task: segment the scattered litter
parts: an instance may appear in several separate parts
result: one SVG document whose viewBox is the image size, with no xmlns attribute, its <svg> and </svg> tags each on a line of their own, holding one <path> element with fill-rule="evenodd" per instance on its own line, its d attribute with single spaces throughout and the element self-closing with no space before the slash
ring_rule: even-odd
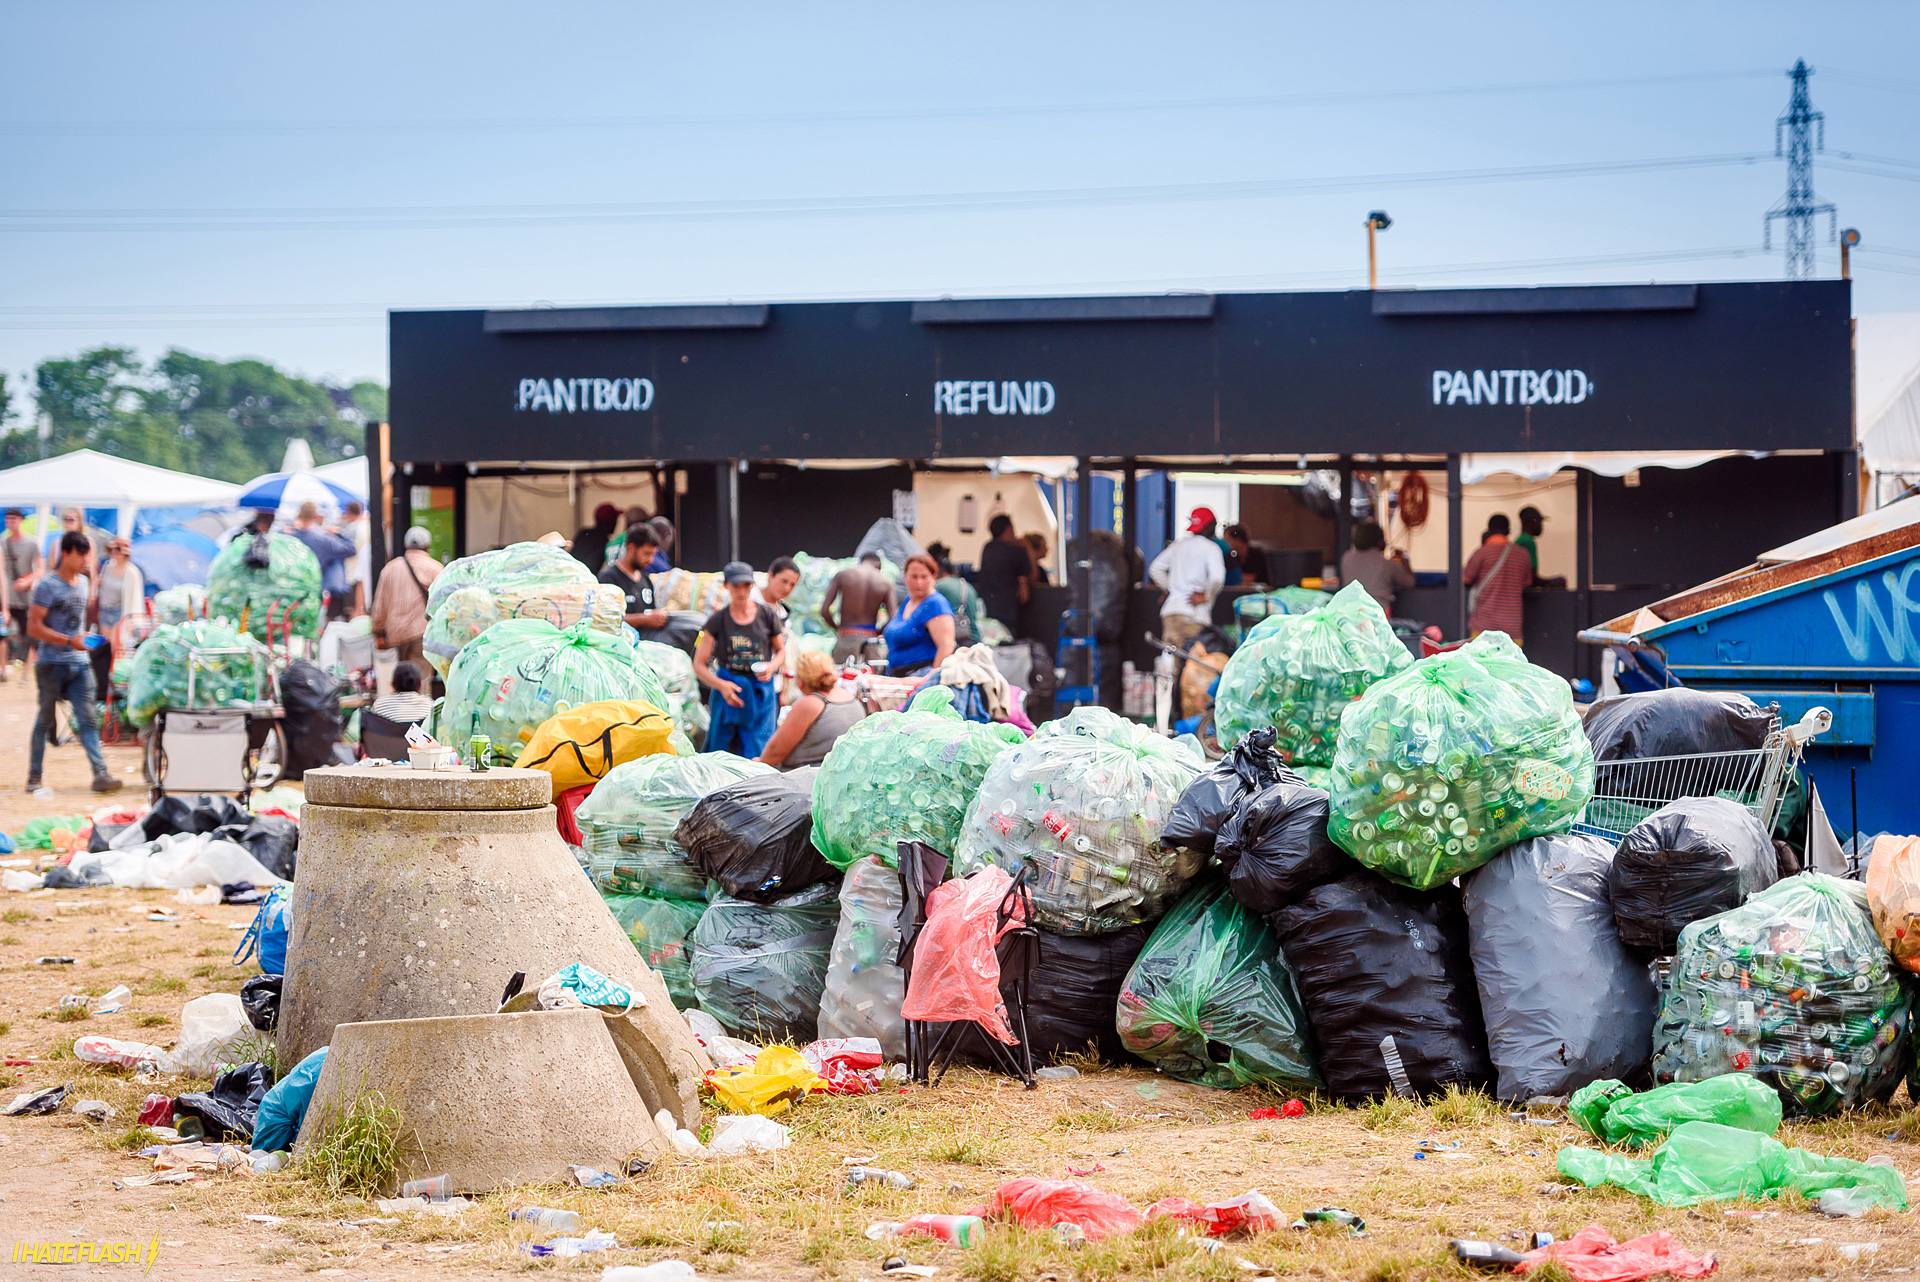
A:
<svg viewBox="0 0 1920 1282">
<path fill-rule="evenodd" d="M 1106 1168 L 1101 1163 L 1095 1163 L 1092 1167 L 1083 1169 L 1070 1166 L 1066 1167 L 1066 1175 L 1073 1177 L 1081 1177 L 1099 1172 L 1104 1172 Z"/>
<path fill-rule="evenodd" d="M 539 1228 L 551 1230 L 564 1234 L 576 1233 L 580 1229 L 582 1221 L 578 1213 L 563 1209 L 529 1206 L 512 1211 L 508 1217 L 512 1220 L 530 1223 Z"/>
<path fill-rule="evenodd" d="M 1821 1214 L 1834 1218 L 1857 1218 L 1863 1216 L 1867 1210 L 1875 1206 L 1885 1204 L 1885 1199 L 1870 1188 L 1855 1187 L 1851 1188 L 1828 1188 L 1819 1193 L 1816 1205 Z"/>
<path fill-rule="evenodd" d="M 1651 1232 L 1619 1244 L 1600 1225 L 1588 1225 L 1564 1241 L 1545 1243 L 1523 1256 L 1520 1271 L 1527 1271 L 1551 1261 L 1579 1282 L 1635 1282 L 1665 1273 L 1681 1279 L 1702 1279 L 1717 1270 L 1717 1261 L 1711 1253 L 1701 1258 L 1686 1250 L 1666 1230 Z"/>
<path fill-rule="evenodd" d="M 187 1143 L 166 1147 L 154 1158 L 156 1171 L 182 1171 L 205 1172 L 251 1170 L 251 1159 L 247 1151 L 230 1144 Z"/>
<path fill-rule="evenodd" d="M 618 1244 L 615 1236 L 594 1229 L 582 1237 L 563 1236 L 554 1238 L 545 1244 L 526 1243 L 521 1246 L 522 1252 L 536 1258 L 570 1258 L 583 1254 L 616 1248 Z"/>
<path fill-rule="evenodd" d="M 431 1177 L 404 1182 L 401 1189 L 401 1198 L 406 1199 L 418 1198 L 430 1201 L 441 1201 L 446 1199 L 450 1191 L 450 1176 L 445 1173 Z"/>
<path fill-rule="evenodd" d="M 1221 1237 L 1240 1232 L 1259 1232 L 1279 1229 L 1281 1222 L 1279 1209 L 1261 1193 L 1251 1190 L 1237 1197 L 1201 1206 L 1183 1197 L 1166 1198 L 1151 1205 L 1146 1212 L 1148 1222 L 1163 1218 L 1173 1218 L 1201 1228 L 1209 1237 Z M 1313 1212 L 1318 1217 L 1324 1212 Z"/>
<path fill-rule="evenodd" d="M 1314 1224 L 1328 1223 L 1346 1226 L 1354 1236 L 1366 1236 L 1364 1219 L 1349 1210 L 1338 1207 L 1323 1207 L 1302 1212 L 1301 1216 L 1290 1227 L 1296 1230 L 1305 1230 Z"/>
<path fill-rule="evenodd" d="M 1160 1098 L 1160 1092 L 1157 1084 L 1149 1082 L 1136 1085 L 1135 1090 L 1136 1094 L 1143 1099 L 1152 1100 Z"/>
<path fill-rule="evenodd" d="M 115 1110 L 104 1101 L 96 1099 L 79 1100 L 73 1107 L 74 1113 L 96 1123 L 103 1123 L 115 1116 Z"/>
<path fill-rule="evenodd" d="M 1851 1262 L 1876 1255 L 1879 1249 L 1879 1243 L 1836 1243 L 1836 1248 L 1844 1259 Z"/>
<path fill-rule="evenodd" d="M 36 965 L 74 965 L 76 958 L 69 956 L 43 956 L 36 959 Z"/>
<path fill-rule="evenodd" d="M 1724 1210 L 1723 1215 L 1727 1217 L 1755 1219 L 1775 1217 L 1782 1213 L 1777 1211 L 1765 1210 L 1752 1210 L 1735 1208 Z"/>
<path fill-rule="evenodd" d="M 67 1083 L 58 1086 L 23 1093 L 15 1097 L 3 1112 L 8 1116 L 28 1116 L 49 1114 L 55 1111 L 63 1101 L 70 1088 Z"/>
<path fill-rule="evenodd" d="M 1079 1071 L 1071 1066 L 1065 1065 L 1057 1065 L 1040 1068 L 1034 1073 L 1037 1080 L 1069 1080 L 1080 1077 Z"/>
<path fill-rule="evenodd" d="M 1517 1123 L 1544 1126 L 1552 1126 L 1559 1125 L 1563 1119 L 1555 1117 L 1548 1117 L 1536 1116 L 1523 1112 L 1513 1112 L 1509 1114 L 1510 1120 Z"/>
<path fill-rule="evenodd" d="M 693 1282 L 697 1275 L 692 1265 L 678 1259 L 669 1259 L 645 1266 L 609 1266 L 603 1269 L 600 1282 Z"/>
<path fill-rule="evenodd" d="M 191 906 L 209 906 L 218 905 L 221 901 L 221 888 L 216 885 L 208 885 L 196 890 L 181 889 L 175 896 L 175 903 Z"/>
<path fill-rule="evenodd" d="M 257 1150 L 251 1153 L 251 1170 L 257 1174 L 268 1174 L 280 1172 L 285 1169 L 289 1155 L 284 1151 L 273 1151 Z"/>
<path fill-rule="evenodd" d="M 887 1276 L 897 1276 L 927 1278 L 938 1273 L 938 1266 L 908 1263 L 903 1260 L 890 1260 L 882 1266 L 882 1273 Z"/>
<path fill-rule="evenodd" d="M 876 1221 L 869 1224 L 863 1232 L 868 1239 L 877 1241 L 895 1238 L 930 1237 L 962 1249 L 978 1246 L 984 1239 L 987 1225 L 982 1217 L 975 1215 L 920 1214 L 899 1222 Z"/>
<path fill-rule="evenodd" d="M 985 1213 L 1005 1217 L 1027 1229 L 1066 1228 L 1079 1235 L 1078 1240 L 1096 1240 L 1113 1233 L 1134 1231 L 1146 1221 L 1142 1213 L 1123 1198 L 1074 1180 L 1050 1180 L 1034 1177 L 1021 1177 L 1001 1184 L 993 1194 Z"/>
<path fill-rule="evenodd" d="M 357 1220 L 348 1221 L 344 1220 L 339 1222 L 347 1226 L 362 1229 L 377 1227 L 397 1227 L 401 1222 L 398 1218 L 384 1217 L 368 1217 Z"/>
<path fill-rule="evenodd" d="M 1282 1107 L 1265 1107 L 1248 1112 L 1248 1119 L 1257 1121 L 1266 1120 L 1295 1119 L 1305 1116 L 1305 1103 L 1297 1098 L 1288 1100 Z"/>
<path fill-rule="evenodd" d="M 1416 1143 L 1416 1149 L 1432 1152 L 1458 1150 L 1463 1146 L 1463 1141 L 1455 1141 L 1447 1143 L 1429 1139 L 1423 1139 Z"/>
<path fill-rule="evenodd" d="M 846 1171 L 848 1185 L 856 1187 L 866 1184 L 879 1184 L 898 1189 L 911 1189 L 915 1187 L 915 1181 L 909 1176 L 901 1172 L 866 1166 L 855 1166 Z"/>
<path fill-rule="evenodd" d="M 654 1120 L 656 1127 L 674 1150 L 685 1156 L 704 1156 L 707 1150 L 690 1130 L 678 1126 L 669 1110 L 662 1108 L 655 1113 Z"/>
<path fill-rule="evenodd" d="M 59 1000 L 56 1008 L 62 1012 L 76 1010 L 85 1012 L 88 1008 L 91 1000 L 90 995 L 83 993 L 63 995 Z"/>
<path fill-rule="evenodd" d="M 715 1123 L 707 1151 L 714 1156 L 730 1156 L 783 1149 L 791 1146 L 791 1134 L 787 1127 L 765 1116 L 748 1114 L 723 1116 Z"/>
<path fill-rule="evenodd" d="M 871 1154 L 843 1158 L 840 1163 L 842 1167 L 863 1166 L 873 1164 L 879 1160 L 879 1154 Z"/>
<path fill-rule="evenodd" d="M 114 1188 L 139 1187 L 158 1185 L 176 1185 L 200 1180 L 203 1176 L 196 1172 L 183 1170 L 136 1176 L 114 1181 Z"/>
<path fill-rule="evenodd" d="M 105 1015 L 115 1013 L 125 1008 L 130 1002 L 132 994 L 127 986 L 119 985 L 100 997 L 99 1002 L 92 1010 L 92 1015 Z"/>
<path fill-rule="evenodd" d="M 616 1174 L 581 1165 L 570 1165 L 569 1172 L 571 1177 L 580 1187 L 595 1188 L 611 1187 L 620 1183 L 620 1177 Z"/>
<path fill-rule="evenodd" d="M 101 1037 L 90 1036 L 77 1039 L 73 1046 L 74 1057 L 86 1062 L 132 1068 L 142 1063 L 157 1063 L 165 1058 L 166 1052 L 154 1045 Z"/>
<path fill-rule="evenodd" d="M 375 1207 L 384 1214 L 428 1213 L 448 1218 L 454 1217 L 473 1204 L 467 1198 L 459 1196 L 450 1197 L 443 1201 L 432 1201 L 416 1196 L 376 1200 Z"/>
<path fill-rule="evenodd" d="M 285 1222 L 284 1217 L 262 1214 L 249 1214 L 244 1216 L 245 1220 L 271 1227 Z"/>
</svg>

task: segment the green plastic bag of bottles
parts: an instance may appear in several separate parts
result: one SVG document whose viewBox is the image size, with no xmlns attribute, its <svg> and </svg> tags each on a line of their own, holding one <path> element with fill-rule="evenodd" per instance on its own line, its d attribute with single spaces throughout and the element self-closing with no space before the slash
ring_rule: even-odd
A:
<svg viewBox="0 0 1920 1282">
<path fill-rule="evenodd" d="M 1653 1073 L 1658 1081 L 1697 1081 L 1730 1072 L 1751 1073 L 1780 1093 L 1790 1113 L 1820 1115 L 1891 1097 L 1907 1067 L 1911 1000 L 1873 926 L 1862 884 L 1811 872 L 1781 880 L 1737 908 L 1694 922 L 1681 932 L 1654 1037 Z"/>
<path fill-rule="evenodd" d="M 1278 735 L 1276 745 L 1287 761 L 1330 766 L 1342 713 L 1374 683 L 1412 665 L 1413 658 L 1394 633 L 1377 601 L 1357 582 L 1342 589 L 1329 603 L 1304 614 L 1272 617 L 1227 660 L 1215 698 L 1215 716 L 1219 743 L 1228 750 L 1251 730 L 1271 725 Z"/>
<path fill-rule="evenodd" d="M 1303 1004 L 1272 926 L 1237 903 L 1222 879 L 1194 886 L 1160 921 L 1124 981 L 1117 1004 L 1117 1029 L 1124 1047 L 1175 1079 L 1230 1090 L 1262 1083 L 1299 1094 L 1323 1089 Z"/>
<path fill-rule="evenodd" d="M 654 641 L 636 640 L 636 652 L 655 675 L 670 703 L 662 706 L 668 711 L 676 727 L 697 751 L 704 744 L 710 716 L 701 687 L 695 674 L 691 657 L 679 648 Z"/>
<path fill-rule="evenodd" d="M 251 702 L 258 698 L 271 660 L 262 644 L 240 633 L 220 619 L 196 619 L 185 623 L 158 627 L 134 653 L 128 675 L 127 717 L 135 727 L 146 727 L 157 712 L 169 708 L 218 708 L 239 700 Z M 244 653 L 204 654 L 192 673 L 192 701 L 188 697 L 190 655 L 195 651 L 242 649 Z"/>
<path fill-rule="evenodd" d="M 1693 1121 L 1706 1121 L 1772 1136 L 1782 1124 L 1783 1112 L 1778 1094 L 1763 1082 L 1745 1073 L 1731 1073 L 1697 1082 L 1676 1082 L 1638 1094 L 1617 1079 L 1601 1079 L 1575 1090 L 1569 1105 L 1570 1116 L 1586 1131 L 1611 1144 L 1640 1148 L 1655 1146 L 1679 1125 Z"/>
<path fill-rule="evenodd" d="M 1906 1211 L 1905 1179 L 1899 1170 L 1784 1146 L 1768 1135 L 1706 1121 L 1689 1121 L 1678 1125 L 1648 1160 L 1578 1147 L 1561 1148 L 1555 1160 L 1559 1173 L 1590 1188 L 1608 1183 L 1674 1208 L 1702 1203 L 1773 1197 L 1789 1192 L 1824 1202 L 1836 1192 L 1851 1193 L 1840 1200 L 1861 1208 L 1878 1205 Z"/>
<path fill-rule="evenodd" d="M 1376 872 L 1415 889 L 1428 890 L 1488 862 L 1502 850 L 1525 839 L 1566 829 L 1578 815 L 1594 789 L 1594 760 L 1566 681 L 1530 663 L 1505 634 L 1490 631 L 1454 651 L 1425 659 L 1370 687 L 1342 716 L 1332 774 L 1329 834 L 1335 843 Z"/>
<path fill-rule="evenodd" d="M 842 871 L 864 856 L 872 856 L 896 867 L 898 842 L 921 841 L 950 856 L 956 851 L 967 810 L 994 759 L 1006 748 L 1024 741 L 1020 730 L 1007 724 L 983 724 L 964 720 L 954 708 L 951 689 L 936 685 L 920 692 L 906 710 L 881 712 L 862 719 L 833 745 L 815 777 L 812 806 L 814 847 Z"/>
<path fill-rule="evenodd" d="M 696 1001 L 692 980 L 689 938 L 708 906 L 703 900 L 680 900 L 645 894 L 619 894 L 602 892 L 604 902 L 650 967 L 660 974 L 677 1009 L 688 1010 Z"/>
<path fill-rule="evenodd" d="M 707 881 L 674 838 L 675 830 L 701 799 L 712 792 L 746 778 L 776 773 L 772 767 L 725 752 L 684 756 L 655 755 L 620 764 L 607 773 L 574 813 L 589 857 L 588 872 L 605 895 L 647 894 L 685 902 L 706 899 Z"/>
<path fill-rule="evenodd" d="M 293 635 L 318 638 L 321 622 L 322 580 L 319 562 L 307 545 L 290 535 L 272 533 L 262 536 L 246 533 L 234 537 L 216 556 L 208 569 L 207 606 L 211 614 L 266 640 L 270 623 L 276 638 L 290 622 Z M 267 564 L 262 568 L 251 563 L 254 549 L 262 538 L 266 540 Z"/>
<path fill-rule="evenodd" d="M 430 586 L 423 652 L 443 678 L 463 647 L 495 624 L 508 619 L 541 619 L 561 629 L 584 623 L 609 634 L 620 635 L 624 628 L 625 596 L 615 586 L 598 583 L 593 573 L 563 549 L 549 544 L 522 542 L 450 562 Z"/>
<path fill-rule="evenodd" d="M 184 584 L 157 592 L 151 598 L 152 610 L 158 625 L 179 624 L 206 614 L 207 592 L 206 587 L 195 584 Z"/>
<path fill-rule="evenodd" d="M 489 764 L 513 765 L 536 729 L 552 715 L 582 704 L 612 699 L 644 701 L 659 709 L 667 706 L 666 698 L 652 672 L 623 638 L 580 623 L 563 630 L 539 619 L 514 619 L 499 623 L 466 646 L 450 670 L 438 723 L 440 741 L 462 749 L 476 733 L 490 740 Z"/>
<path fill-rule="evenodd" d="M 1086 706 L 1040 726 L 1031 741 L 1008 748 L 993 759 L 967 812 L 954 859 L 963 876 L 993 863 L 1013 876 L 1025 865 L 1037 924 L 1060 935 L 1099 935 L 1157 921 L 1199 871 L 1205 856 L 1195 850 L 1160 848 L 1160 836 L 1175 803 L 1206 764 L 1203 751 L 1190 736 L 1170 741 L 1101 707 Z"/>
<path fill-rule="evenodd" d="M 1274 628 L 1268 626 L 1269 622 L 1283 617 L 1302 615 L 1333 600 L 1333 594 L 1318 590 L 1289 585 L 1264 594 L 1252 594 L 1234 599 L 1235 622 L 1241 633 L 1240 639 L 1243 643 L 1272 633 Z"/>
</svg>

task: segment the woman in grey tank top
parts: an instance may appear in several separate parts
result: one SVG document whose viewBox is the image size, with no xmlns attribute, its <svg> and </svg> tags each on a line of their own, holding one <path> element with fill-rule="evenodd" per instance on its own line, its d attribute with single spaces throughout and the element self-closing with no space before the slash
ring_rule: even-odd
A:
<svg viewBox="0 0 1920 1282">
<path fill-rule="evenodd" d="M 803 695 L 788 711 L 758 760 L 785 770 L 821 763 L 836 740 L 862 718 L 865 710 L 839 678 L 839 673 L 827 655 L 811 651 L 800 654 L 796 663 L 796 678 Z"/>
</svg>

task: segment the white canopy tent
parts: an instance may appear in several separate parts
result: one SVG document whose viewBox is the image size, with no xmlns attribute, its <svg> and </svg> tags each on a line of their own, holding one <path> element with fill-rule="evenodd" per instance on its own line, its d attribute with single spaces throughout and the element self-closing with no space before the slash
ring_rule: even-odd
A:
<svg viewBox="0 0 1920 1282">
<path fill-rule="evenodd" d="M 1920 474 L 1920 313 L 1858 316 L 1856 326 L 1856 419 L 1865 468 L 1875 474 Z"/>
<path fill-rule="evenodd" d="M 230 506 L 241 488 L 233 484 L 153 466 L 82 448 L 66 455 L 25 464 L 0 472 L 0 506 L 33 508 L 40 519 L 38 528 L 47 528 L 47 517 L 53 509 L 68 507 L 116 509 L 116 533 L 130 538 L 138 509 L 199 504 L 211 507 Z"/>
</svg>

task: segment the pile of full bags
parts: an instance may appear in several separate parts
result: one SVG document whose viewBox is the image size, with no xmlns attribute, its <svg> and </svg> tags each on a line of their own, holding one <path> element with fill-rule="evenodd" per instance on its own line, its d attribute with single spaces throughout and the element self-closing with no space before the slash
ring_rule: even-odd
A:
<svg viewBox="0 0 1920 1282">
<path fill-rule="evenodd" d="M 1006 748 L 992 761 L 967 812 L 954 863 L 963 876 L 993 863 L 1012 876 L 1025 867 L 1038 926 L 1061 935 L 1102 935 L 1157 920 L 1200 870 L 1200 853 L 1161 845 L 1162 830 L 1184 790 L 1206 765 L 1203 753 L 1192 739 L 1167 740 L 1100 707 L 1088 706 L 1040 726 L 1030 741 Z"/>
<path fill-rule="evenodd" d="M 1490 631 L 1449 653 L 1435 655 L 1371 686 L 1343 715 L 1331 782 L 1333 840 L 1363 864 L 1416 890 L 1437 887 L 1479 866 L 1518 841 L 1564 829 L 1577 817 L 1593 790 L 1594 759 L 1566 681 L 1530 663 L 1505 634 Z"/>
<path fill-rule="evenodd" d="M 1610 891 L 1621 939 L 1628 944 L 1664 955 L 1673 952 L 1682 930 L 1693 922 L 1735 908 L 1776 880 L 1779 860 L 1766 830 L 1747 807 L 1719 797 L 1697 797 L 1672 801 L 1633 826 L 1619 845 L 1610 871 Z"/>
<path fill-rule="evenodd" d="M 523 542 L 451 561 L 434 580 L 428 595 L 428 621 L 422 649 L 437 672 L 445 678 L 462 648 L 494 625 L 506 619 L 539 619 L 561 629 L 583 624 L 612 635 L 620 635 L 624 622 L 625 596 L 615 587 L 598 583 L 593 573 L 561 547 L 535 542 Z"/>
<path fill-rule="evenodd" d="M 1256 626 L 1224 666 L 1215 703 L 1217 732 L 1221 746 L 1230 747 L 1251 730 L 1272 726 L 1278 735 L 1278 749 L 1287 760 L 1322 765 L 1332 764 L 1341 715 L 1371 684 L 1412 665 L 1413 659 L 1392 629 L 1378 602 L 1358 582 L 1347 585 L 1327 604 L 1303 614 L 1272 616 Z"/>
<path fill-rule="evenodd" d="M 753 1042 L 788 1041 L 803 1044 L 816 1039 L 818 1011 L 839 910 L 837 882 L 824 882 L 767 905 L 721 895 L 709 904 L 691 938 L 692 983 L 700 1008 L 715 1017 L 730 1034 Z"/>
<path fill-rule="evenodd" d="M 157 628 L 132 656 L 128 682 L 127 717 L 135 727 L 147 727 L 157 712 L 169 708 L 218 708 L 240 700 L 251 704 L 260 695 L 270 660 L 266 649 L 249 635 L 238 632 L 223 619 L 198 619 Z M 191 658 L 197 650 L 202 656 L 189 667 Z M 191 675 L 191 703 L 188 689 Z"/>
<path fill-rule="evenodd" d="M 771 767 L 724 752 L 685 757 L 656 755 L 618 765 L 601 780 L 574 813 L 589 857 L 588 871 L 604 894 L 646 894 L 685 901 L 704 900 L 707 878 L 676 838 L 676 831 L 702 797 L 747 779 L 763 779 L 776 773 Z"/>
<path fill-rule="evenodd" d="M 1735 909 L 1694 923 L 1681 932 L 1654 1038 L 1654 1076 L 1661 1081 L 1695 1081 L 1735 1071 L 1753 1074 L 1777 1089 L 1790 1112 L 1817 1115 L 1890 1097 L 1908 1066 L 1911 1001 L 1873 927 L 1864 886 L 1817 873 L 1805 873 L 1776 882 Z"/>
<path fill-rule="evenodd" d="M 243 533 L 234 537 L 215 557 L 208 570 L 207 611 L 264 640 L 283 635 L 290 625 L 293 636 L 317 638 L 320 634 L 322 579 L 319 563 L 313 552 L 297 538 L 281 533 Z"/>
</svg>

